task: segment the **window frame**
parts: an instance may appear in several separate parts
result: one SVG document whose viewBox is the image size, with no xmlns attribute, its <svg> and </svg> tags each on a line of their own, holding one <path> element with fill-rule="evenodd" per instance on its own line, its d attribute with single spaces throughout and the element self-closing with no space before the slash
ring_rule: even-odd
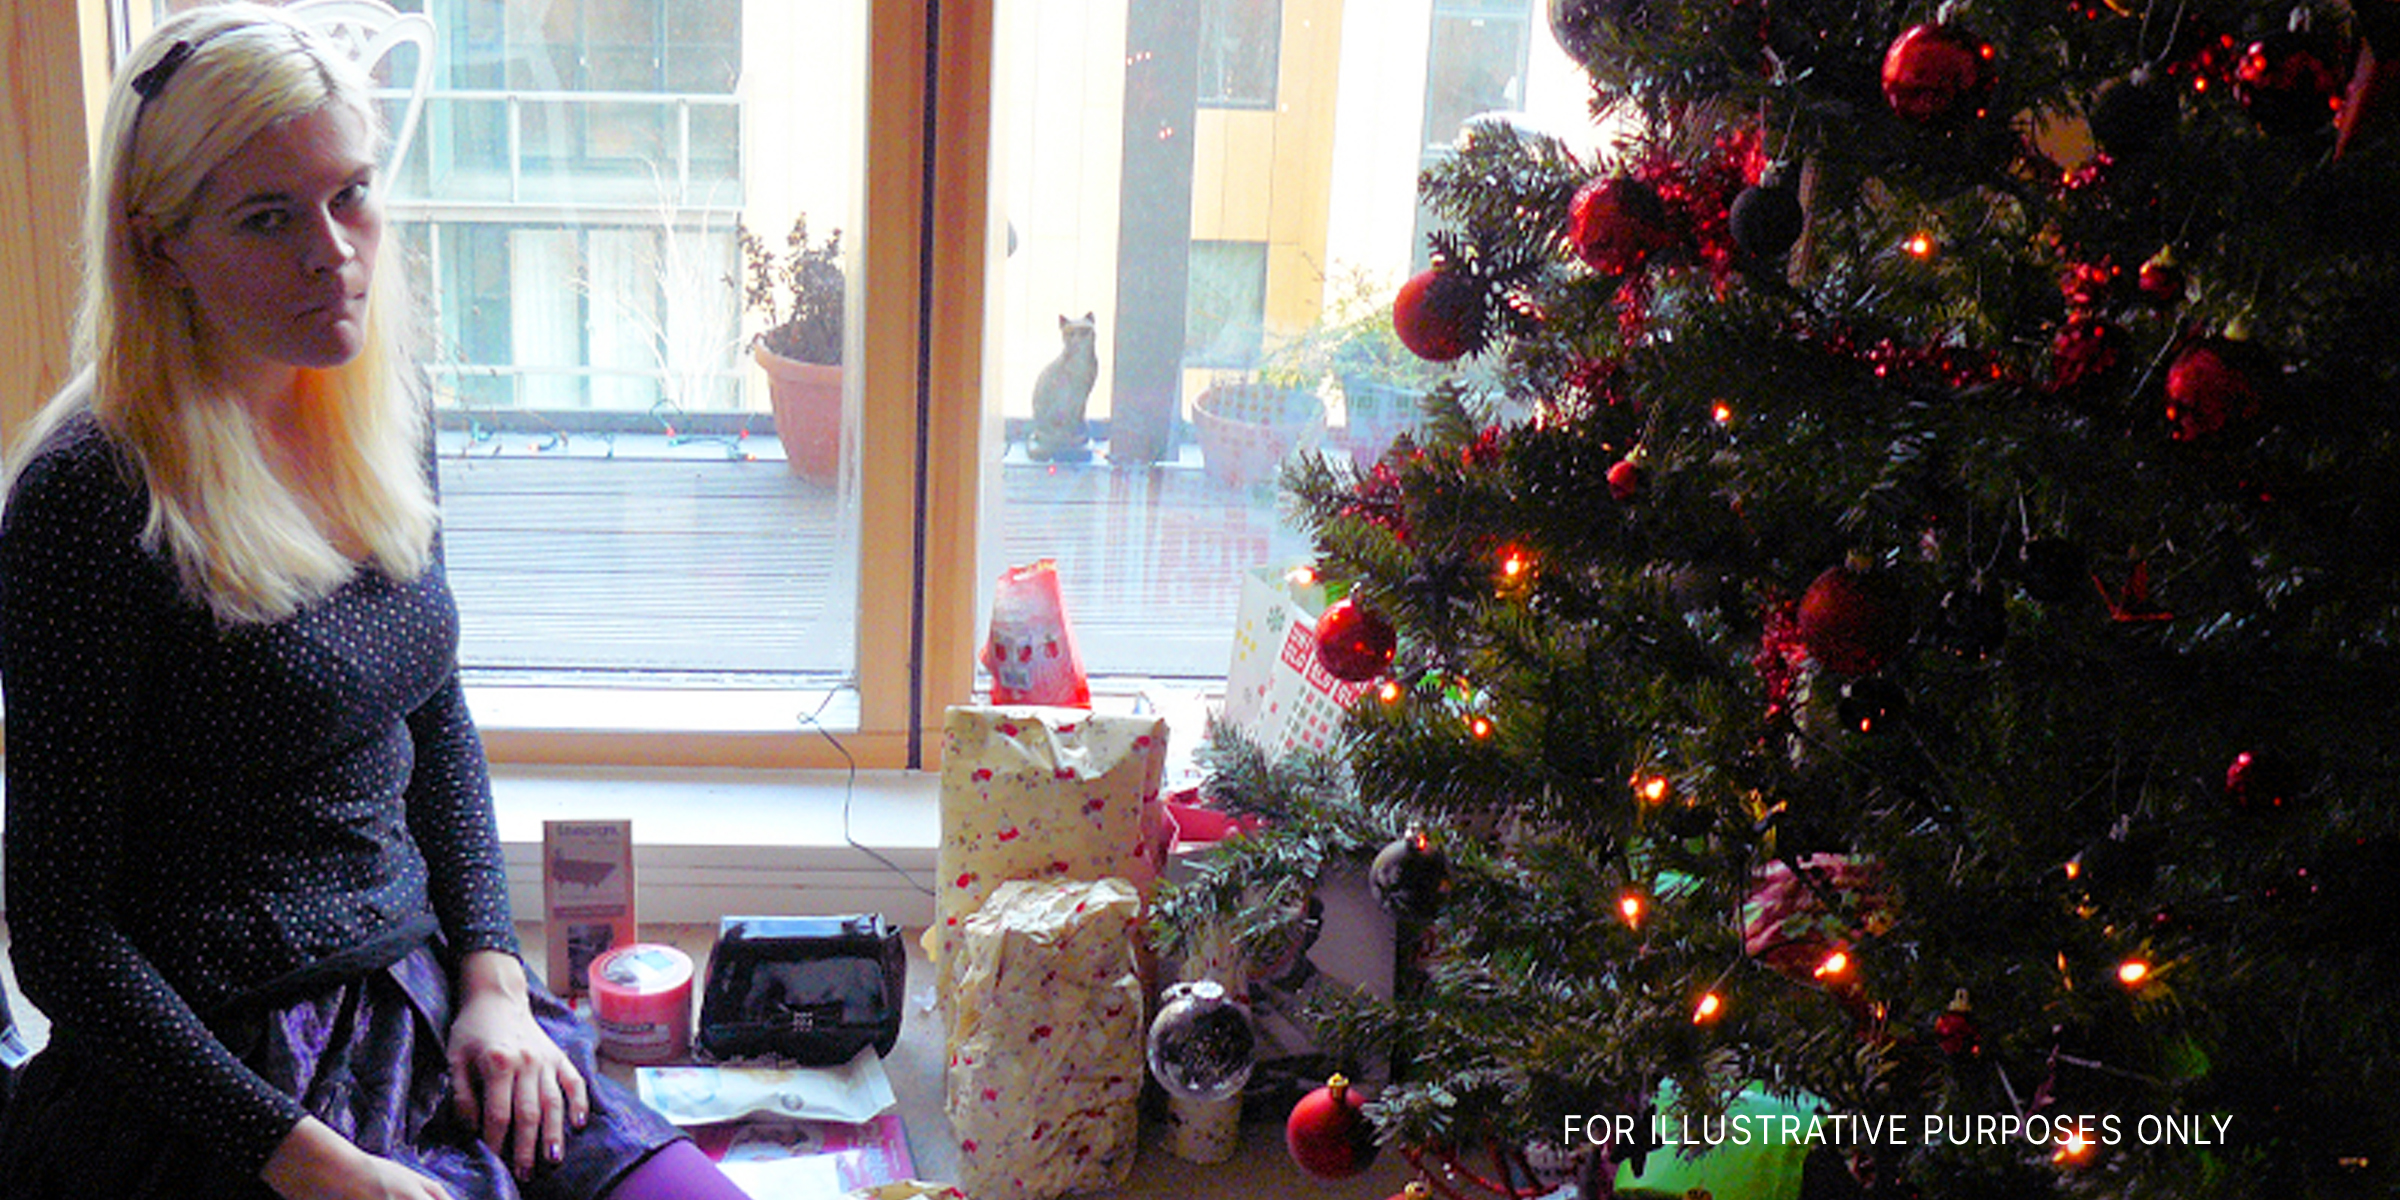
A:
<svg viewBox="0 0 2400 1200">
<path fill-rule="evenodd" d="M 860 590 L 854 703 L 825 706 L 822 692 L 718 692 L 680 727 L 660 727 L 661 697 L 644 689 L 484 688 L 475 697 L 488 758 L 496 765 L 938 769 L 943 710 L 972 696 L 985 339 L 984 295 L 995 234 L 988 189 L 994 0 L 868 0 L 863 194 L 857 239 L 858 271 Z M 46 250 L 76 243 L 81 195 L 114 60 L 150 26 L 149 5 L 136 0 L 75 0 L 38 6 L 0 32 L 0 50 L 36 70 L 5 101 L 0 200 L 13 215 L 12 256 L 33 260 L 24 283 L 0 299 L 0 434 L 13 434 L 66 379 L 78 278 L 71 257 Z M 980 237 L 936 235 L 966 228 Z M 807 716 L 831 708 L 820 726 Z"/>
</svg>

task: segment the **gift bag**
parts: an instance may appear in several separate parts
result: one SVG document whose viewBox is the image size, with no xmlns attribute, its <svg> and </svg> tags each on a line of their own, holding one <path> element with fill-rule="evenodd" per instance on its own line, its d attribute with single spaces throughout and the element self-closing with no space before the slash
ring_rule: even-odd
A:
<svg viewBox="0 0 2400 1200">
<path fill-rule="evenodd" d="M 1144 1075 L 1144 989 L 1138 969 L 1137 932 L 1143 900 L 1131 882 L 1114 880 L 1006 883 L 962 923 L 958 940 L 957 1031 L 946 1077 L 945 1106 L 960 1148 L 960 1184 L 975 1200 L 1035 1200 L 1119 1186 L 1129 1176 L 1138 1148 L 1138 1106 Z"/>
<path fill-rule="evenodd" d="M 1161 796 L 1168 732 L 1161 718 L 1094 714 L 1072 709 L 953 707 L 945 723 L 935 918 L 927 937 L 946 1020 L 957 1022 L 953 944 L 958 927 L 1002 885 L 1013 880 L 1067 881 L 1122 877 L 1146 895 L 1173 844 L 1173 825 Z"/>
<path fill-rule="evenodd" d="M 1336 679 L 1316 660 L 1315 622 L 1328 604 L 1324 588 L 1293 572 L 1261 567 L 1245 575 L 1234 635 L 1222 717 L 1225 724 L 1261 747 L 1272 760 L 1297 748 L 1326 753 L 1347 707 L 1368 685 Z"/>
<path fill-rule="evenodd" d="M 1027 704 L 1089 708 L 1090 690 L 1061 596 L 1055 560 L 1043 559 L 1030 565 L 1005 570 L 997 582 L 989 632 L 979 660 L 992 677 L 991 699 L 996 705 Z"/>
</svg>

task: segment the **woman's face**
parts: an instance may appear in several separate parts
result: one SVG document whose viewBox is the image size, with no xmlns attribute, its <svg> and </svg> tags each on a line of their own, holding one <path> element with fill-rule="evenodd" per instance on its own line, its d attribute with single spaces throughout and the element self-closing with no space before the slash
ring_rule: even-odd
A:
<svg viewBox="0 0 2400 1200">
<path fill-rule="evenodd" d="M 271 380 L 278 368 L 338 366 L 354 357 L 362 346 L 368 293 L 382 230 L 382 204 L 373 189 L 375 147 L 367 121 L 348 106 L 336 103 L 271 127 L 256 135 L 210 174 L 197 195 L 193 218 L 183 232 L 153 239 L 149 246 L 173 283 L 191 296 L 207 358 L 236 386 Z"/>
</svg>

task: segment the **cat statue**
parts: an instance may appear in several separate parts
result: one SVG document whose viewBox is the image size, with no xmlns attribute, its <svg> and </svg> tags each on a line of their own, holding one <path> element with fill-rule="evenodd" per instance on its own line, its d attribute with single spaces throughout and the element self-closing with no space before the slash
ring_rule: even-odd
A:
<svg viewBox="0 0 2400 1200">
<path fill-rule="evenodd" d="M 1034 420 L 1026 445 L 1029 457 L 1038 462 L 1084 463 L 1091 458 L 1086 413 L 1088 399 L 1097 379 L 1096 317 L 1089 312 L 1079 320 L 1060 315 L 1059 322 L 1063 345 L 1059 356 L 1041 369 L 1034 387 L 1033 400 Z"/>
</svg>

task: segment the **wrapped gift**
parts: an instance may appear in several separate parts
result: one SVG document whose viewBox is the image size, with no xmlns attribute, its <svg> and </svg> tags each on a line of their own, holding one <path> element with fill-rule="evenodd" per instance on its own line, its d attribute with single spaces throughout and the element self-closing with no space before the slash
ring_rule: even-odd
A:
<svg viewBox="0 0 2400 1200">
<path fill-rule="evenodd" d="M 1245 576 L 1237 616 L 1222 715 L 1225 724 L 1262 748 L 1271 759 L 1296 749 L 1326 753 L 1349 705 L 1366 689 L 1366 683 L 1338 680 L 1317 660 L 1315 623 L 1328 604 L 1325 591 L 1306 571 L 1257 568 Z"/>
<path fill-rule="evenodd" d="M 991 698 L 998 705 L 1028 704 L 1088 708 L 1091 702 L 1088 681 L 1066 611 L 1055 561 L 1045 559 L 1005 571 L 997 582 L 989 631 L 979 660 L 992 677 Z"/>
<path fill-rule="evenodd" d="M 939 996 L 955 1033 L 953 944 L 958 927 L 1002 885 L 1013 880 L 1067 881 L 1127 878 L 1146 896 L 1174 842 L 1173 826 L 1161 797 L 1168 731 L 1160 718 L 1101 715 L 1071 709 L 960 707 L 949 709 L 945 727 L 935 921 L 928 934 Z"/>
<path fill-rule="evenodd" d="M 960 1184 L 975 1200 L 1034 1200 L 1114 1187 L 1128 1178 L 1138 1147 L 1138 1104 L 1144 1076 L 1144 989 L 1138 969 L 1137 936 L 1142 900 L 1134 885 L 1120 878 L 1090 881 L 1006 883 L 962 924 L 958 941 L 954 1038 L 946 1078 L 946 1109 L 960 1148 Z"/>
</svg>

